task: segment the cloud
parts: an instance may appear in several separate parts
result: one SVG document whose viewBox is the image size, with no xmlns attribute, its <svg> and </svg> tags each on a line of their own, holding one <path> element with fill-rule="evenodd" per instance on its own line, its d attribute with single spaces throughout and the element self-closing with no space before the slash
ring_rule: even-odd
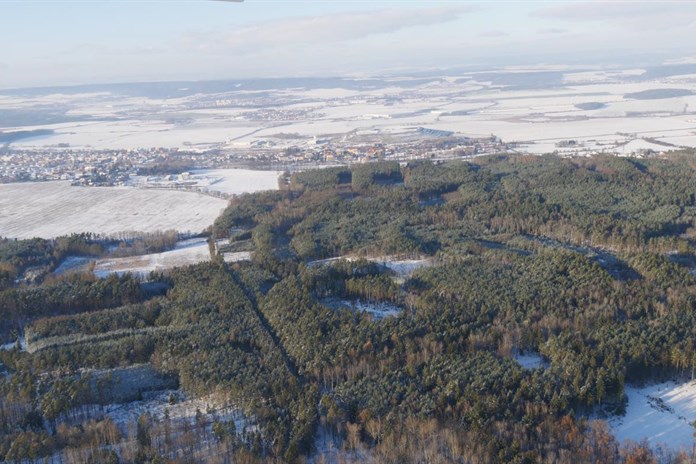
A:
<svg viewBox="0 0 696 464">
<path fill-rule="evenodd" d="M 485 31 L 478 34 L 479 37 L 506 37 L 510 35 L 507 32 L 495 30 L 491 30 L 493 31 Z"/>
<path fill-rule="evenodd" d="M 696 55 L 691 55 L 693 56 L 687 56 L 676 58 L 669 59 L 665 59 L 662 64 L 669 65 L 675 65 L 692 64 L 696 64 Z"/>
<path fill-rule="evenodd" d="M 88 43 L 81 43 L 67 49 L 61 50 L 55 54 L 70 57 L 75 55 L 102 56 L 115 56 L 124 57 L 144 56 L 159 55 L 167 53 L 168 49 L 164 47 L 144 46 L 127 47 L 111 46 L 105 46 L 100 44 Z M 47 54 L 45 58 L 51 57 Z"/>
<path fill-rule="evenodd" d="M 568 30 L 567 29 L 555 28 L 546 28 L 544 29 L 540 29 L 536 32 L 539 34 L 563 34 L 568 32 Z"/>
<path fill-rule="evenodd" d="M 580 21 L 607 21 L 625 23 L 638 28 L 659 28 L 673 26 L 685 26 L 696 22 L 696 4 L 687 2 L 637 2 L 615 1 L 588 1 L 582 2 L 564 3 L 546 7 L 532 12 L 531 16 L 555 20 Z"/>
<path fill-rule="evenodd" d="M 300 17 L 268 22 L 244 27 L 230 32 L 221 31 L 205 34 L 188 34 L 181 39 L 179 45 L 192 49 L 217 51 L 256 52 L 267 49 L 305 45 L 334 43 L 393 33 L 408 28 L 444 23 L 456 20 L 476 8 L 469 6 L 451 6 L 425 9 L 390 9 L 371 11 L 348 12 L 321 16 Z"/>
</svg>

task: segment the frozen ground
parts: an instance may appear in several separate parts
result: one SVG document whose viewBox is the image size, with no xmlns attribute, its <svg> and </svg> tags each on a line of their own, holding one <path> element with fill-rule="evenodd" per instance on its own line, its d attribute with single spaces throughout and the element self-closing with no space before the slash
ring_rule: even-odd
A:
<svg viewBox="0 0 696 464">
<path fill-rule="evenodd" d="M 673 449 L 684 448 L 691 451 L 694 441 L 694 428 L 692 424 L 696 419 L 696 381 L 682 383 L 669 382 L 643 387 L 627 386 L 624 391 L 628 397 L 627 411 L 624 417 L 617 417 L 607 420 L 614 434 L 619 441 L 630 440 L 638 442 L 645 438 L 652 446 L 665 445 Z"/>
<path fill-rule="evenodd" d="M 72 187 L 69 182 L 58 181 L 38 183 L 24 183 L 0 185 L 0 236 L 15 238 L 29 238 L 34 237 L 51 238 L 72 233 L 89 232 L 106 235 L 130 231 L 150 232 L 174 229 L 180 232 L 198 232 L 208 227 L 226 206 L 227 201 L 209 196 L 188 192 L 156 190 L 146 190 L 124 187 Z"/>
</svg>

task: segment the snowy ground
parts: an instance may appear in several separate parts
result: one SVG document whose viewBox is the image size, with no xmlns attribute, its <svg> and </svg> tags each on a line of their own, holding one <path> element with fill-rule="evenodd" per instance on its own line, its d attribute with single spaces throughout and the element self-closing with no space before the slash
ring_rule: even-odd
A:
<svg viewBox="0 0 696 464">
<path fill-rule="evenodd" d="M 94 261 L 94 274 L 98 277 L 102 278 L 112 274 L 120 274 L 131 273 L 145 278 L 151 271 L 160 271 L 193 264 L 210 260 L 209 246 L 206 238 L 199 237 L 178 242 L 173 250 L 157 253 L 127 257 L 94 259 L 85 257 L 68 256 L 53 273 L 62 274 L 68 272 L 82 272 L 87 270 L 90 263 Z M 223 254 L 223 259 L 227 262 L 247 261 L 251 259 L 251 252 L 229 252 Z M 218 246 L 225 241 L 218 241 Z"/>
<path fill-rule="evenodd" d="M 267 171 L 243 169 L 208 169 L 204 170 L 195 170 L 184 175 L 156 177 L 132 176 L 128 183 L 131 186 L 147 188 L 163 188 L 191 190 L 206 193 L 229 195 L 235 195 L 266 190 L 277 190 L 280 171 Z"/>
<path fill-rule="evenodd" d="M 358 450 L 343 450 L 343 441 L 341 437 L 335 435 L 323 425 L 319 425 L 315 437 L 313 454 L 308 457 L 307 464 L 340 464 L 367 463 L 372 461 L 369 451 L 362 447 Z"/>
<path fill-rule="evenodd" d="M 219 406 L 211 397 L 195 398 L 187 398 L 185 394 L 177 390 L 165 390 L 151 393 L 143 393 L 143 401 L 136 401 L 123 404 L 111 404 L 104 407 L 104 414 L 123 430 L 127 430 L 129 424 L 134 422 L 142 414 L 147 412 L 159 420 L 163 420 L 166 412 L 172 421 L 179 421 L 183 420 L 194 421 L 198 410 L 212 419 L 221 420 L 234 420 L 237 432 L 240 433 L 250 427 L 249 420 L 244 417 L 239 409 Z M 175 404 L 170 404 L 170 395 L 176 399 Z"/>
<path fill-rule="evenodd" d="M 548 364 L 546 362 L 538 353 L 529 352 L 522 354 L 518 353 L 513 356 L 514 360 L 524 369 L 536 369 L 544 367 Z"/>
<path fill-rule="evenodd" d="M 342 256 L 338 257 L 310 261 L 306 264 L 310 267 L 315 267 L 320 266 L 327 265 L 335 261 L 343 259 L 347 261 L 352 261 L 358 259 L 358 258 L 351 256 Z"/>
<path fill-rule="evenodd" d="M 245 261 L 249 261 L 251 258 L 251 252 L 245 251 L 240 252 L 229 252 L 223 253 L 223 260 L 229 263 L 234 262 Z"/>
<path fill-rule="evenodd" d="M 414 271 L 420 268 L 432 266 L 433 262 L 432 258 L 424 258 L 404 260 L 388 256 L 381 256 L 377 257 L 365 257 L 365 259 L 388 268 L 395 273 L 397 277 L 406 278 L 410 276 Z M 307 263 L 309 267 L 326 265 L 338 260 L 354 261 L 360 259 L 358 256 L 347 255 L 331 258 L 311 261 Z"/>
<path fill-rule="evenodd" d="M 45 125 L 40 127 L 55 130 L 54 134 L 43 139 L 25 139 L 12 144 L 21 148 L 37 148 L 48 145 L 67 144 L 76 148 L 113 149 L 132 149 L 146 147 L 178 147 L 190 149 L 200 148 L 207 149 L 217 147 L 229 140 L 243 136 L 257 130 L 260 126 L 243 122 L 226 122 L 210 118 L 198 120 L 197 124 L 180 125 L 159 121 L 140 120 L 135 118 L 116 121 L 92 121 Z"/>
<path fill-rule="evenodd" d="M 193 172 L 194 175 L 200 175 L 215 179 L 215 181 L 208 186 L 206 190 L 229 194 L 234 194 L 249 193 L 264 190 L 278 190 L 278 178 L 281 172 L 277 171 L 264 171 L 240 169 L 217 169 L 215 170 L 198 170 Z"/>
<path fill-rule="evenodd" d="M 332 298 L 326 298 L 321 301 L 321 303 L 330 308 L 336 310 L 340 308 L 346 308 L 353 311 L 360 312 L 365 312 L 371 314 L 374 319 L 380 320 L 389 317 L 393 317 L 398 315 L 402 312 L 402 308 L 387 302 L 367 302 L 359 300 L 351 300 Z"/>
<path fill-rule="evenodd" d="M 535 85 L 492 84 L 490 78 L 468 73 L 411 85 L 395 78 L 379 88 L 343 89 L 282 88 L 269 90 L 262 95 L 255 95 L 252 107 L 246 91 L 241 89 L 215 94 L 185 94 L 170 97 L 129 97 L 110 92 L 26 97 L 0 95 L 0 106 L 16 109 L 31 108 L 36 105 L 56 105 L 67 108 L 72 117 L 86 117 L 84 121 L 5 128 L 9 130 L 53 129 L 55 133 L 47 137 L 17 141 L 12 146 L 42 148 L 63 144 L 83 148 L 177 147 L 189 150 L 248 147 L 258 144 L 271 147 L 305 146 L 315 137 L 333 136 L 338 140 L 366 131 L 424 127 L 452 131 L 465 136 L 499 136 L 506 142 L 523 142 L 525 150 L 538 153 L 554 151 L 556 142 L 572 138 L 583 143 L 568 151 L 583 153 L 602 152 L 627 154 L 635 147 L 626 144 L 649 137 L 677 145 L 696 146 L 696 95 L 645 100 L 633 98 L 631 94 L 654 90 L 673 89 L 696 92 L 696 79 L 688 74 L 661 78 L 641 78 L 642 69 L 598 69 L 558 69 L 559 81 L 539 89 L 530 76 L 524 79 Z M 518 69 L 515 73 L 539 71 L 537 68 Z M 596 106 L 583 106 L 589 103 L 601 104 Z M 95 122 L 92 117 L 104 118 Z"/>
<path fill-rule="evenodd" d="M 126 403 L 137 398 L 144 392 L 150 392 L 176 388 L 177 384 L 176 379 L 161 374 L 149 363 L 145 363 L 109 369 L 83 369 L 81 374 L 90 376 L 90 383 L 93 391 L 101 390 L 103 396 L 113 403 Z"/>
<path fill-rule="evenodd" d="M 156 190 L 146 190 L 124 187 L 72 187 L 69 182 L 51 182 L 8 184 L 0 186 L 0 236 L 15 238 L 30 238 L 35 237 L 50 238 L 72 233 L 89 232 L 107 235 L 130 231 L 150 232 L 174 229 L 180 232 L 198 232 L 208 227 L 226 206 L 227 201 L 209 196 L 187 192 Z"/>
<path fill-rule="evenodd" d="M 395 273 L 399 277 L 406 278 L 410 276 L 414 271 L 423 267 L 428 267 L 433 265 L 433 262 L 431 258 L 427 258 L 404 260 L 400 260 L 395 258 L 385 257 L 377 257 L 375 258 L 367 258 L 371 261 L 386 267 Z"/>
<path fill-rule="evenodd" d="M 17 339 L 19 340 L 13 342 L 7 343 L 0 345 L 0 350 L 11 350 L 17 347 L 17 343 L 19 342 L 21 352 L 22 351 L 26 351 L 27 348 L 26 339 L 22 336 Z"/>
<path fill-rule="evenodd" d="M 81 272 L 86 268 L 91 260 L 89 257 L 79 256 L 67 256 L 63 261 L 54 271 L 54 274 L 59 275 L 67 273 L 77 272 Z"/>
<path fill-rule="evenodd" d="M 197 263 L 210 260 L 210 251 L 206 238 L 197 238 L 178 243 L 174 250 L 158 253 L 130 257 L 98 259 L 95 264 L 94 274 L 99 277 L 105 277 L 111 274 L 121 274 L 130 273 L 145 276 L 153 271 L 158 271 Z"/>
<path fill-rule="evenodd" d="M 628 397 L 627 411 L 624 417 L 617 417 L 607 420 L 614 434 L 619 441 L 630 440 L 637 442 L 645 438 L 653 447 L 662 444 L 674 449 L 684 448 L 691 451 L 694 442 L 694 428 L 692 424 L 696 419 L 696 382 L 692 381 L 684 383 L 669 382 L 643 387 L 626 386 L 625 392 Z"/>
</svg>

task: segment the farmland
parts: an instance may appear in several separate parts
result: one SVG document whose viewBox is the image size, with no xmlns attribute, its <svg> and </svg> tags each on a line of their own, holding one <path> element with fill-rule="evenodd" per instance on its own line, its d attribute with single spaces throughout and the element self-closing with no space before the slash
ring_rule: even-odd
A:
<svg viewBox="0 0 696 464">
<path fill-rule="evenodd" d="M 90 232 L 102 235 L 114 235 L 126 232 L 150 232 L 173 229 L 183 232 L 198 233 L 210 225 L 226 204 L 224 200 L 196 193 L 162 190 L 145 190 L 133 188 L 103 187 L 96 188 L 72 187 L 69 182 L 47 182 L 0 185 L 0 236 L 19 238 L 41 237 L 50 238 L 71 233 Z"/>
<path fill-rule="evenodd" d="M 277 171 L 242 169 L 197 169 L 178 176 L 131 176 L 128 185 L 143 188 L 162 188 L 179 189 L 210 194 L 225 197 L 265 190 L 276 190 L 279 186 L 279 177 L 282 173 Z"/>
<path fill-rule="evenodd" d="M 474 138 L 495 135 L 521 152 L 575 154 L 603 153 L 630 154 L 651 147 L 626 145 L 656 141 L 661 149 L 696 146 L 696 83 L 691 67 L 675 68 L 667 75 L 653 75 L 650 69 L 578 69 L 553 65 L 546 68 L 499 69 L 491 72 L 465 72 L 425 78 L 403 77 L 376 78 L 369 81 L 308 79 L 299 86 L 293 81 L 258 82 L 263 88 L 256 90 L 228 81 L 220 93 L 220 84 L 192 83 L 177 90 L 161 83 L 154 86 L 151 94 L 135 84 L 112 89 L 70 88 L 63 93 L 37 92 L 30 98 L 0 93 L 0 104 L 17 109 L 42 105 L 68 110 L 72 121 L 5 127 L 6 132 L 42 130 L 45 137 L 14 140 L 13 146 L 24 149 L 65 147 L 103 149 L 134 149 L 142 147 L 167 147 L 198 151 L 228 149 L 238 158 L 255 157 L 259 150 L 308 149 L 318 142 L 339 151 L 378 136 L 384 143 L 397 142 L 400 135 L 422 127 Z M 576 141 L 572 146 L 562 144 L 570 140 Z"/>
</svg>

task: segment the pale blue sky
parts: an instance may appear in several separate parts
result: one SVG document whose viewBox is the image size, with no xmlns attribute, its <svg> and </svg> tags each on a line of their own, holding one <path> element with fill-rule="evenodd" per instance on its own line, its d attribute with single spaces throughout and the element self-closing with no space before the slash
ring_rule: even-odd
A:
<svg viewBox="0 0 696 464">
<path fill-rule="evenodd" d="M 0 87 L 9 87 L 130 81 L 219 79 L 241 77 L 360 75 L 404 69 L 412 70 L 436 67 L 463 67 L 477 65 L 618 62 L 637 55 L 652 56 L 656 59 L 674 59 L 690 54 L 696 35 L 696 2 L 599 2 L 543 1 L 531 2 L 505 1 L 481 2 L 455 1 L 339 1 L 247 0 L 243 3 L 202 0 L 178 1 L 16 1 L 0 0 L 0 44 Z"/>
</svg>

